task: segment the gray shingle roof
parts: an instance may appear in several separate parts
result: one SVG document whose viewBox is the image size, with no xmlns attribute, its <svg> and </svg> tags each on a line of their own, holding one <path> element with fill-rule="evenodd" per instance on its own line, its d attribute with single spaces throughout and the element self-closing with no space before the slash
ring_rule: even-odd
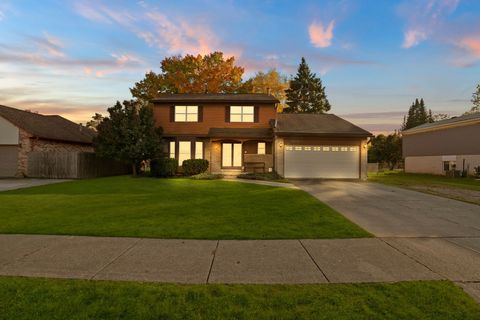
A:
<svg viewBox="0 0 480 320">
<path fill-rule="evenodd" d="M 210 128 L 207 136 L 217 138 L 256 138 L 260 139 L 269 138 L 273 138 L 273 132 L 271 128 Z"/>
<path fill-rule="evenodd" d="M 357 137 L 368 137 L 373 135 L 371 133 L 337 116 L 333 114 L 289 114 L 283 113 L 277 115 L 277 120 L 275 132 L 278 135 L 312 136 L 334 136 Z"/>
<path fill-rule="evenodd" d="M 430 123 L 428 123 L 409 129 L 402 132 L 406 133 L 414 132 L 420 129 L 423 129 L 439 127 L 450 124 L 479 119 L 480 121 L 480 113 L 473 113 L 475 114 L 471 114 L 455 117 L 453 117 L 449 119 L 441 120 L 436 122 Z"/>
<path fill-rule="evenodd" d="M 279 100 L 272 96 L 267 94 L 225 94 L 219 93 L 215 94 L 211 93 L 193 93 L 191 94 L 162 94 L 152 100 L 152 102 L 163 103 L 180 103 L 184 102 L 195 103 L 203 103 L 207 102 L 214 103 L 216 102 L 221 103 L 273 103 L 271 104 L 279 103 Z"/>
<path fill-rule="evenodd" d="M 93 130 L 81 126 L 58 115 L 43 115 L 0 105 L 0 116 L 4 118 L 16 126 L 26 131 L 36 137 L 51 140 L 80 143 L 91 144 L 93 139 L 96 134 Z"/>
</svg>

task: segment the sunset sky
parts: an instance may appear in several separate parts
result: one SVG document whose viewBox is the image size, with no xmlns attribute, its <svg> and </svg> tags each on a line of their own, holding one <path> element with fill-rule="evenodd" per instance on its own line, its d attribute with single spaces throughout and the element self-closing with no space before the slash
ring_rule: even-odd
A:
<svg viewBox="0 0 480 320">
<path fill-rule="evenodd" d="M 480 0 L 387 0 L 277 1 L 246 0 L 242 1 L 136 1 L 0 0 L 0 104 L 50 114 L 59 114 L 77 122 L 86 122 L 94 112 L 103 112 L 116 101 L 131 98 L 129 88 L 149 70 L 159 71 L 159 62 L 166 56 L 190 53 L 203 54 L 218 50 L 236 57 L 238 65 L 246 67 L 245 79 L 258 71 L 274 67 L 286 75 L 294 74 L 302 55 L 306 58 L 312 70 L 323 79 L 333 112 L 375 133 L 399 128 L 409 106 L 416 97 L 423 97 L 434 113 L 460 114 L 470 108 L 470 98 L 480 79 Z"/>
</svg>

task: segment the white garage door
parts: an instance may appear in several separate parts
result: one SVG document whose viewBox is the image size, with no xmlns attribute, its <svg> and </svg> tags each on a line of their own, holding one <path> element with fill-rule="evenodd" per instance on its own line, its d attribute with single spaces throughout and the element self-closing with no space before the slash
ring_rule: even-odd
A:
<svg viewBox="0 0 480 320">
<path fill-rule="evenodd" d="M 359 151 L 359 146 L 312 145 L 285 145 L 285 178 L 315 178 L 338 179 L 359 179 L 359 164 L 360 158 Z"/>
<path fill-rule="evenodd" d="M 0 177 L 14 177 L 16 173 L 17 169 L 17 164 L 18 146 L 4 146 L 0 145 Z"/>
</svg>

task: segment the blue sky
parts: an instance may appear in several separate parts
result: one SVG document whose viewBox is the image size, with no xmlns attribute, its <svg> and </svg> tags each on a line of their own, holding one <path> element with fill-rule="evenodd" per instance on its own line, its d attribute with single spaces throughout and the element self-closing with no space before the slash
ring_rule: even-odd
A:
<svg viewBox="0 0 480 320">
<path fill-rule="evenodd" d="M 470 97 L 480 80 L 480 0 L 411 0 L 259 1 L 198 0 L 188 1 L 150 1 L 0 0 L 0 104 L 52 114 L 56 113 L 78 122 L 86 122 L 94 112 L 103 112 L 116 101 L 130 98 L 129 88 L 149 70 L 159 71 L 159 62 L 166 56 L 189 53 L 202 54 L 217 50 L 236 57 L 238 65 L 245 67 L 247 77 L 259 71 L 274 67 L 286 75 L 294 74 L 301 57 L 305 56 L 312 70 L 322 77 L 332 106 L 331 112 L 340 115 L 369 130 L 380 132 L 398 128 L 411 102 L 417 97 L 423 97 L 434 113 L 460 114 L 470 108 Z"/>
</svg>

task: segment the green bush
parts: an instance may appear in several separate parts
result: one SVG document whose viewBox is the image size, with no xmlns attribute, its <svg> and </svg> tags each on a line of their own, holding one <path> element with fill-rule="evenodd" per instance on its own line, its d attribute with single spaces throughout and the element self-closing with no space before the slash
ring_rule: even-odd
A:
<svg viewBox="0 0 480 320">
<path fill-rule="evenodd" d="M 220 174 L 213 174 L 205 172 L 195 175 L 191 176 L 190 178 L 194 180 L 211 180 L 222 179 L 224 175 Z"/>
<path fill-rule="evenodd" d="M 166 157 L 162 157 L 160 158 L 151 160 L 150 164 L 151 172 L 151 176 L 156 177 L 171 177 L 175 175 L 177 171 L 178 165 L 178 163 L 176 159 L 174 159 Z"/>
<path fill-rule="evenodd" d="M 184 160 L 182 164 L 183 171 L 184 175 L 189 176 L 191 176 L 199 174 L 204 172 L 208 170 L 209 163 L 207 160 L 201 159 L 190 159 L 188 160 Z"/>
</svg>

